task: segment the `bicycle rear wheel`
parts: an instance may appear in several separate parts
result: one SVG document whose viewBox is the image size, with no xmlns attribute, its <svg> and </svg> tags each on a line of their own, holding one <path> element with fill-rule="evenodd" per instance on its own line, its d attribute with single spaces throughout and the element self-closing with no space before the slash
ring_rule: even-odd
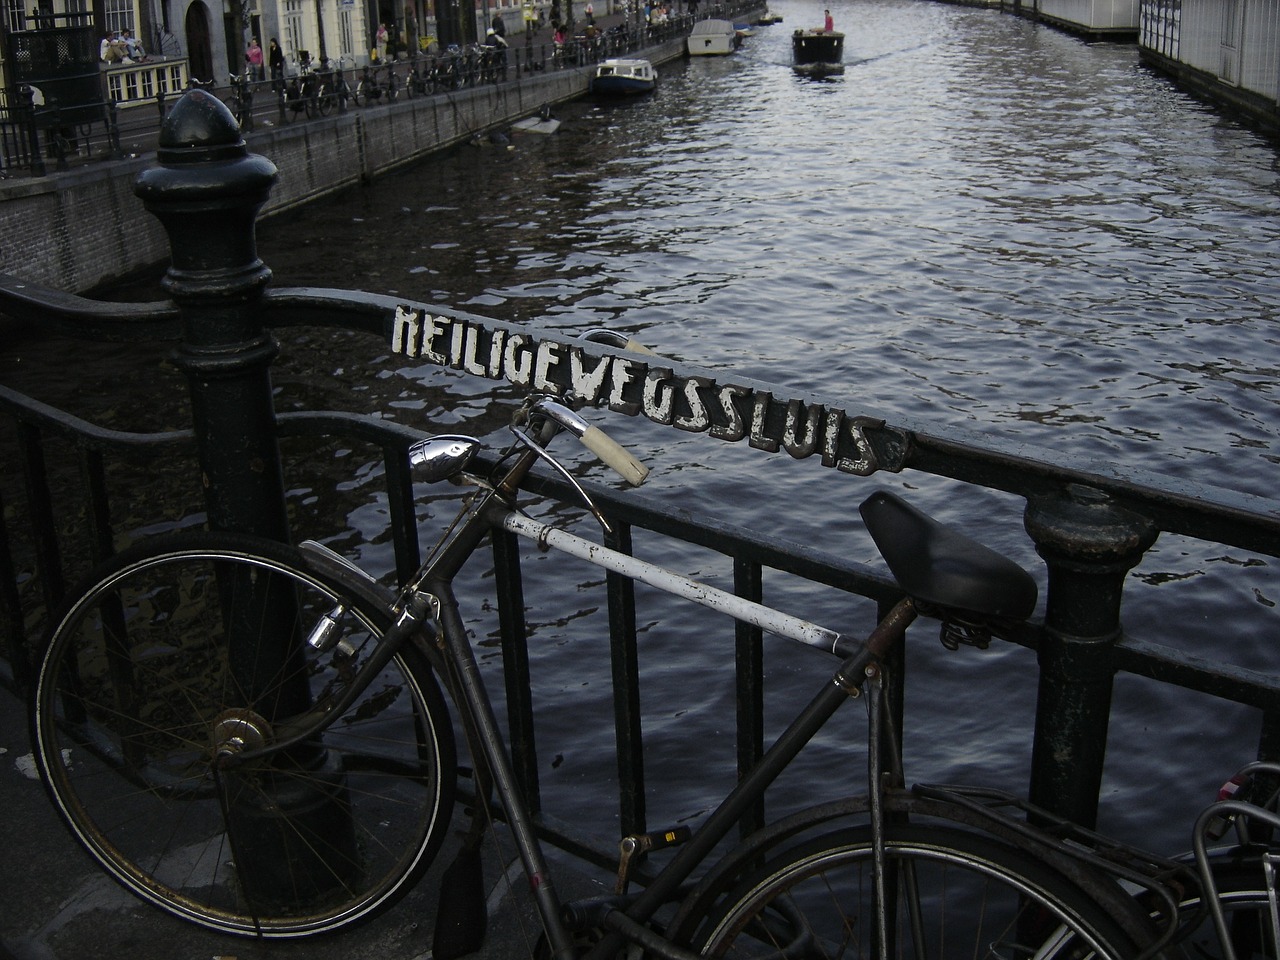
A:
<svg viewBox="0 0 1280 960">
<path fill-rule="evenodd" d="M 456 775 L 455 747 L 447 709 L 424 653 L 407 642 L 361 695 L 318 738 L 232 770 L 219 770 L 218 752 L 267 743 L 292 713 L 339 696 L 385 627 L 387 615 L 368 588 L 315 575 L 297 550 L 254 538 L 198 533 L 127 551 L 102 569 L 66 611 L 55 618 L 35 688 L 32 717 L 34 751 L 53 802 L 71 831 L 94 859 L 130 891 L 169 913 L 222 932 L 270 937 L 299 937 L 365 919 L 394 902 L 431 863 L 449 823 Z M 322 655 L 302 639 L 325 615 L 335 619 L 337 647 Z"/>
<path fill-rule="evenodd" d="M 1265 847 L 1237 850 L 1211 860 L 1219 900 L 1222 904 L 1233 949 L 1238 958 L 1277 958 L 1280 954 L 1274 930 L 1269 891 L 1260 857 Z M 1188 956 L 1199 958 L 1218 958 L 1224 955 L 1212 919 L 1204 913 L 1198 926 L 1189 933 L 1183 945 Z M 1185 899 L 1180 905 L 1184 915 L 1190 915 L 1201 908 L 1200 898 Z"/>
<path fill-rule="evenodd" d="M 848 829 L 816 838 L 782 854 L 740 882 L 699 929 L 694 947 L 709 957 L 792 957 L 819 958 L 881 956 L 897 957 L 1050 958 L 1104 958 L 1129 960 L 1139 952 L 1121 924 L 1101 905 L 1066 878 L 1022 852 L 989 837 L 953 827 L 889 825 L 886 840 L 887 929 L 890 943 L 880 952 L 873 903 L 872 849 L 869 828 Z"/>
</svg>

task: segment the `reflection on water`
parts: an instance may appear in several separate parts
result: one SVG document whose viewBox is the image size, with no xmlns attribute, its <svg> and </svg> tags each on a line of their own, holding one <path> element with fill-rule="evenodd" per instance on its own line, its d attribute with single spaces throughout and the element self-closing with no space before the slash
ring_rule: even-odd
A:
<svg viewBox="0 0 1280 960">
<path fill-rule="evenodd" d="M 823 3 L 777 0 L 785 25 L 761 29 L 733 58 L 698 58 L 663 69 L 658 94 L 635 103 L 564 105 L 558 135 L 517 137 L 513 149 L 472 146 L 260 227 L 260 252 L 282 285 L 353 286 L 572 332 L 601 324 L 634 332 L 658 352 L 701 366 L 761 380 L 934 433 L 966 431 L 1074 465 L 1109 464 L 1271 496 L 1280 441 L 1276 391 L 1280 180 L 1274 149 L 1139 67 L 1134 47 L 1090 44 L 995 12 L 899 0 L 837 0 L 831 7 L 846 38 L 847 72 L 818 82 L 790 71 L 789 31 L 820 22 Z M 855 506 L 877 483 L 909 487 L 912 499 L 1042 569 L 1021 530 L 1021 502 L 911 476 L 856 480 L 813 465 L 613 417 L 609 426 L 653 467 L 650 489 L 688 511 L 732 512 L 737 523 L 873 560 Z M 729 630 L 641 593 L 647 745 L 656 759 L 652 822 L 690 818 L 709 802 L 703 778 L 688 776 L 688 744 L 699 743 L 706 779 L 725 778 L 733 765 Z M 1125 679 L 1119 691 L 1106 817 L 1123 826 L 1176 843 L 1183 812 L 1210 798 L 1225 768 L 1204 769 L 1205 745 L 1227 766 L 1251 758 L 1250 715 Z M 989 778 L 1023 789 L 1034 695 L 1024 678 L 1034 659 L 1021 651 L 946 657 L 917 630 L 908 748 L 923 773 Z M 579 616 L 603 602 L 578 584 L 599 579 L 543 557 L 531 563 L 530 599 L 571 579 L 561 598 L 531 613 L 548 804 L 596 802 L 615 772 L 598 730 L 609 718 L 607 650 Z M 1165 537 L 1136 573 L 1124 619 L 1135 634 L 1212 653 L 1234 638 L 1232 657 L 1265 670 L 1276 662 L 1272 562 Z M 289 333 L 275 381 L 283 405 L 368 409 L 435 427 L 488 432 L 506 415 L 491 386 L 388 355 L 384 344 L 308 331 Z M 349 516 L 344 546 L 386 565 L 385 508 L 375 495 Z M 795 772 L 801 794 L 842 769 L 842 789 L 854 789 L 859 768 L 828 744 Z M 817 686 L 827 665 L 770 647 L 770 683 Z M 769 594 L 840 628 L 857 620 L 849 610 L 772 580 Z M 693 556 L 678 564 L 724 582 L 723 561 Z M 771 730 L 796 702 L 774 703 Z"/>
</svg>

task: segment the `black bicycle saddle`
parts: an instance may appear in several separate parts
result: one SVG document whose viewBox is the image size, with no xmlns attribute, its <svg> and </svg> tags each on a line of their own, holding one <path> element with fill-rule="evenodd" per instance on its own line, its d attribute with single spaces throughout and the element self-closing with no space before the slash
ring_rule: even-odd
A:
<svg viewBox="0 0 1280 960">
<path fill-rule="evenodd" d="M 859 508 L 865 524 L 895 579 L 909 596 L 928 605 L 969 613 L 985 619 L 1024 620 L 1034 611 L 1038 590 L 1034 579 L 1017 564 L 989 548 L 941 524 L 896 495 L 886 491 L 876 491 Z"/>
</svg>

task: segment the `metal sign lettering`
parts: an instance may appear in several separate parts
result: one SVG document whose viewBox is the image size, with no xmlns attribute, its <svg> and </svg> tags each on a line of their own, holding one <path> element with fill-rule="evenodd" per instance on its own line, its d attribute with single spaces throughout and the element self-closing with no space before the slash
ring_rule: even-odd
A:
<svg viewBox="0 0 1280 960">
<path fill-rule="evenodd" d="M 644 355 L 624 356 L 596 351 L 596 345 L 579 345 L 464 319 L 397 305 L 391 329 L 391 348 L 399 354 L 537 391 L 560 395 L 571 391 L 585 403 L 633 416 L 642 415 L 654 422 L 731 441 L 746 439 L 752 447 L 773 452 L 783 450 L 797 459 L 819 454 L 823 465 L 864 477 L 882 468 L 865 430 L 883 427 L 883 420 L 848 416 L 844 411 L 806 400 L 775 398 L 771 392 L 697 375 L 681 375 Z"/>
</svg>

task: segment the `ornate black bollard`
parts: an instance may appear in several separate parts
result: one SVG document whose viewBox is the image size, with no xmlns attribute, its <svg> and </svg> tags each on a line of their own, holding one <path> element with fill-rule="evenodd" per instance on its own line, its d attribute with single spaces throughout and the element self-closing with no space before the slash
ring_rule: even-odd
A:
<svg viewBox="0 0 1280 960">
<path fill-rule="evenodd" d="M 1103 493 L 1073 484 L 1062 497 L 1031 500 L 1027 508 L 1024 522 L 1049 570 L 1045 637 L 1039 651 L 1040 679 L 1030 793 L 1032 802 L 1084 826 L 1094 827 L 1106 745 L 1114 669 L 1111 652 L 1122 635 L 1120 615 L 1124 578 L 1155 540 L 1158 531 L 1144 519 L 1119 508 Z"/>
<path fill-rule="evenodd" d="M 157 165 L 139 175 L 135 190 L 148 210 L 160 220 L 169 235 L 172 262 L 162 284 L 183 312 L 183 338 L 175 359 L 188 378 L 210 523 L 215 528 L 251 532 L 282 541 L 289 539 L 268 369 L 277 354 L 277 345 L 259 319 L 259 301 L 272 274 L 256 255 L 255 220 L 278 175 L 272 162 L 249 153 L 231 113 L 218 99 L 201 89 L 185 93 L 161 125 Z"/>
<path fill-rule="evenodd" d="M 141 173 L 134 190 L 169 233 L 172 263 L 162 283 L 182 311 L 183 336 L 174 358 L 187 377 L 210 527 L 288 540 L 288 526 L 269 372 L 279 348 L 260 320 L 260 300 L 272 274 L 256 255 L 255 220 L 278 174 L 266 158 L 250 154 L 228 107 L 206 91 L 195 88 L 182 96 L 161 127 L 156 166 Z M 293 748 L 278 762 L 293 773 L 272 778 L 270 770 L 254 769 L 252 790 L 234 773 L 224 779 L 229 820 L 243 894 L 260 906 L 274 906 L 280 896 L 310 896 L 341 881 L 356 863 L 343 777 L 319 742 Z M 224 571 L 219 582 L 230 671 L 249 708 L 269 722 L 304 710 L 311 698 L 305 671 L 299 668 L 302 646 L 294 594 L 271 579 Z M 299 886 L 289 867 L 310 873 L 311 885 Z M 287 690 L 276 682 L 280 677 L 294 678 Z"/>
</svg>

